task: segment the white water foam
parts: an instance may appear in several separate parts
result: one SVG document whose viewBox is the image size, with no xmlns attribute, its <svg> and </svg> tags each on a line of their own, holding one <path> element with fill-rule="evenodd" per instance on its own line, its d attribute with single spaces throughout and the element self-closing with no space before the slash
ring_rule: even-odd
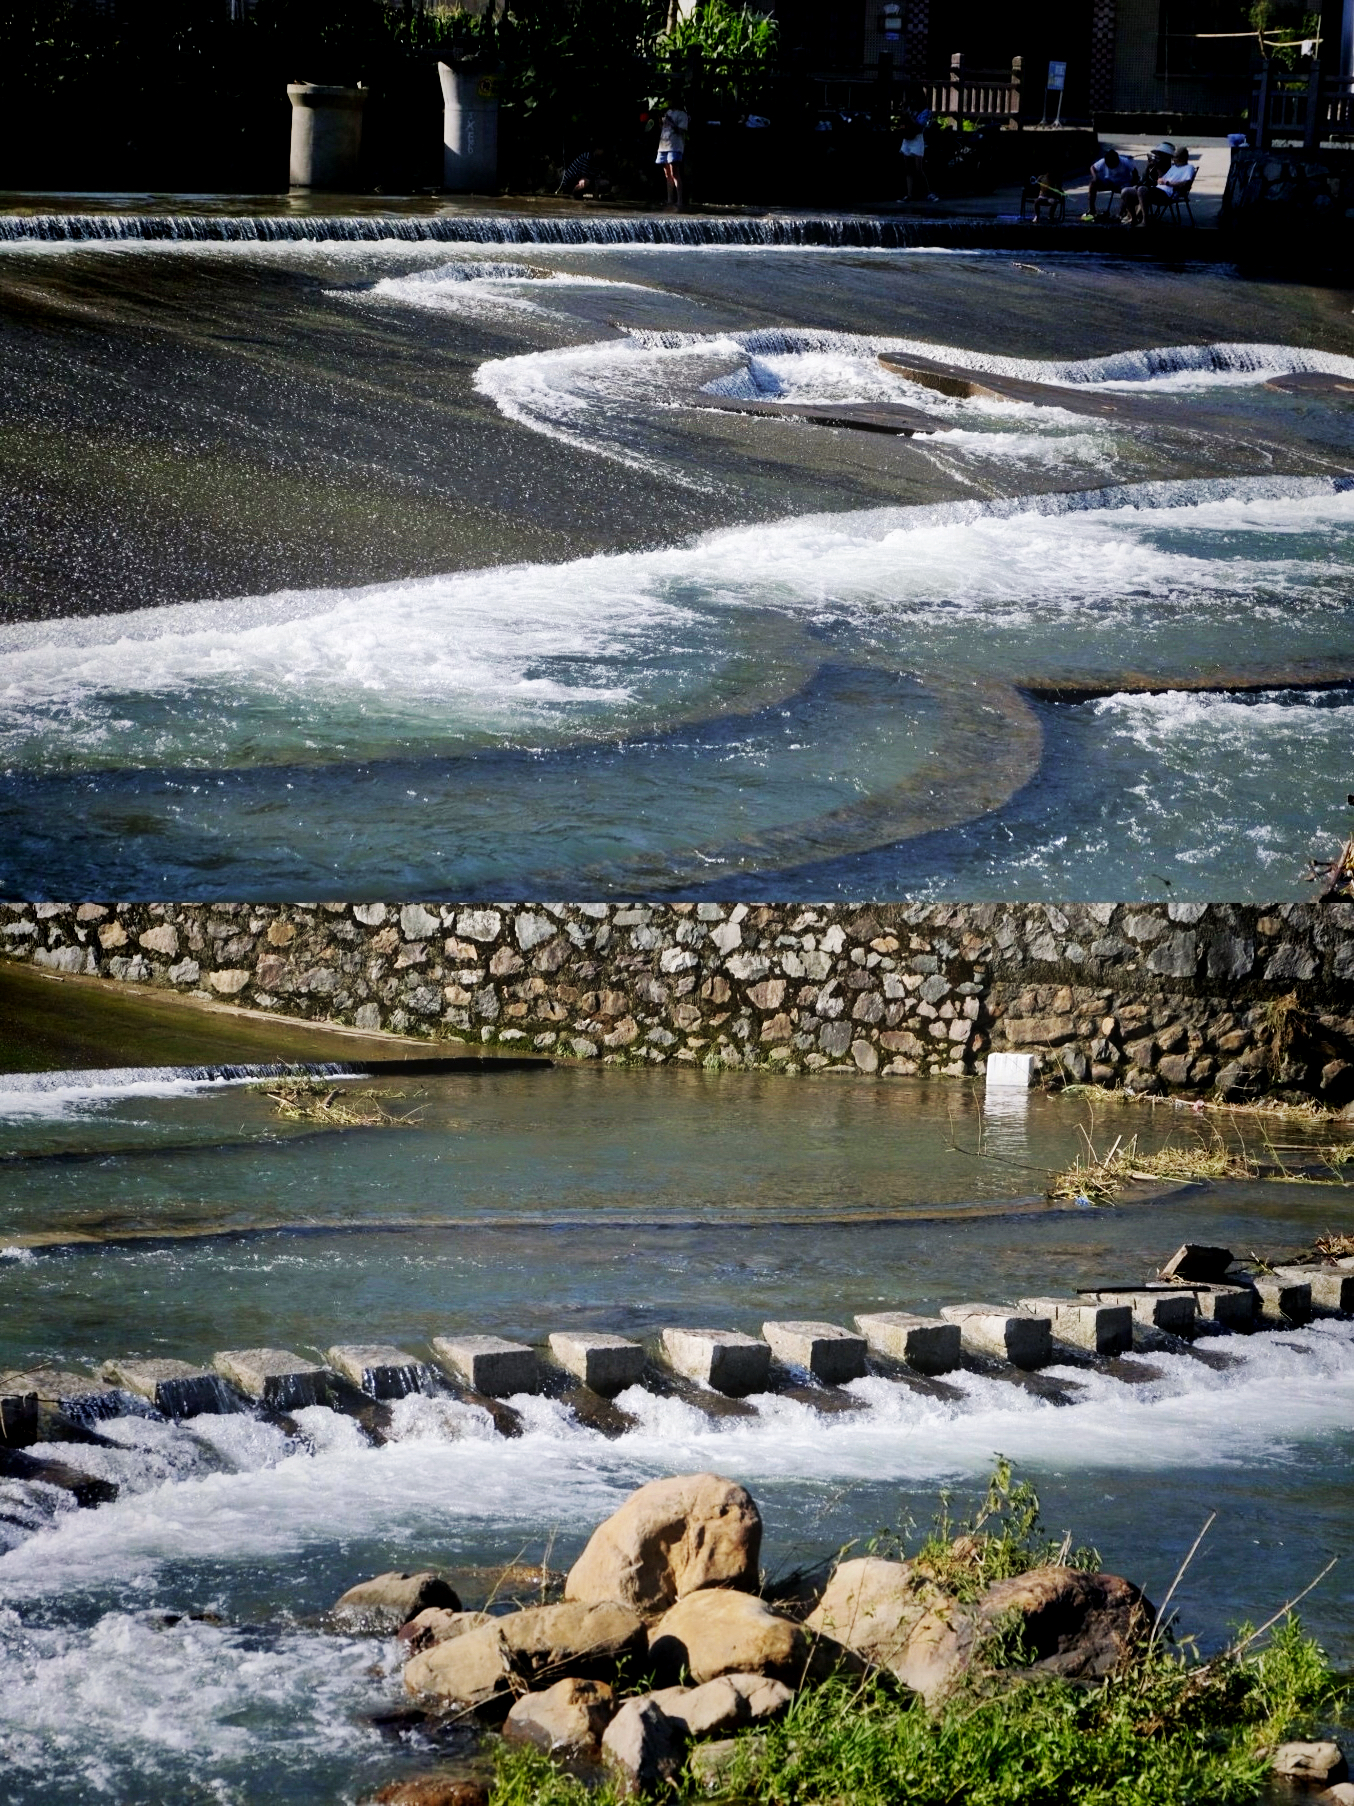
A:
<svg viewBox="0 0 1354 1806">
<path fill-rule="evenodd" d="M 965 441 L 947 432 L 943 444 L 958 453 L 1023 459 L 1042 456 L 1029 442 L 1077 430 L 1078 457 L 1111 469 L 1118 426 L 1052 406 L 948 398 L 884 369 L 880 355 L 922 358 L 966 370 L 1075 389 L 1127 389 L 1161 394 L 1255 383 L 1283 374 L 1318 373 L 1354 378 L 1354 358 L 1311 348 L 1244 342 L 1153 347 L 1069 361 L 1019 358 L 905 337 L 773 328 L 708 334 L 635 329 L 614 340 L 493 360 L 479 366 L 475 384 L 511 420 L 584 450 L 682 481 L 661 453 L 642 443 L 637 426 L 655 407 L 699 404 L 698 384 L 712 396 L 809 402 L 895 401 L 933 416 L 938 428 L 966 424 L 975 436 Z M 726 359 L 732 368 L 707 382 L 683 371 L 713 358 Z"/>
<path fill-rule="evenodd" d="M 0 1073 L 0 1120 L 56 1119 L 98 1111 L 125 1099 L 189 1097 L 204 1091 L 252 1084 L 268 1078 L 317 1076 L 347 1078 L 361 1076 L 359 1069 L 338 1062 L 283 1065 L 271 1063 L 209 1067 L 158 1067 L 69 1070 L 33 1073 Z"/>
<path fill-rule="evenodd" d="M 395 1541 L 454 1535 L 470 1546 L 483 1534 L 550 1527 L 580 1531 L 599 1520 L 632 1487 L 659 1474 L 715 1468 L 755 1486 L 770 1481 L 937 1483 L 986 1473 L 996 1450 L 1026 1464 L 1126 1472 L 1265 1464 L 1348 1426 L 1354 1405 L 1354 1325 L 1331 1320 L 1293 1332 L 1214 1340 L 1237 1364 L 1218 1371 L 1186 1355 L 1152 1356 L 1162 1377 L 1134 1387 L 1079 1369 L 1048 1369 L 1074 1389 L 1077 1402 L 1061 1406 L 997 1379 L 958 1374 L 961 1400 L 929 1397 L 882 1378 L 855 1381 L 848 1389 L 868 1408 L 824 1419 L 803 1403 L 770 1395 L 753 1400 L 756 1416 L 710 1420 L 689 1405 L 631 1389 L 617 1401 L 640 1420 L 636 1429 L 611 1442 L 586 1429 L 550 1401 L 516 1399 L 529 1425 L 520 1438 L 417 1434 L 379 1449 L 354 1445 L 337 1421 L 313 1438 L 316 1453 L 280 1459 L 271 1447 L 259 1467 L 165 1479 L 95 1510 L 66 1515 L 0 1558 L 0 1599 L 21 1600 L 103 1586 L 188 1561 L 290 1560 L 308 1549 L 367 1535 Z"/>
<path fill-rule="evenodd" d="M 72 763 L 251 762 L 308 748 L 344 758 L 407 745 L 419 734 L 453 750 L 504 737 L 539 745 L 558 735 L 609 729 L 706 696 L 712 670 L 761 646 L 768 610 L 798 629 L 823 622 L 895 644 L 909 665 L 982 664 L 985 637 L 996 636 L 1000 669 L 1010 670 L 1004 636 L 1023 630 L 1027 675 L 1037 675 L 1041 659 L 1063 664 L 1067 632 L 1085 632 L 1135 664 L 1145 620 L 1190 639 L 1208 622 L 1244 636 L 1246 620 L 1308 624 L 1346 605 L 1346 544 L 1354 527 L 1354 492 L 1338 481 L 1273 478 L 1147 484 L 1069 495 L 813 516 L 709 534 L 691 545 L 548 565 L 514 566 L 355 589 L 320 590 L 0 628 L 0 752 L 16 766 L 66 770 Z"/>
<path fill-rule="evenodd" d="M 515 314 L 555 320 L 574 319 L 566 307 L 549 305 L 550 301 L 566 301 L 573 292 L 644 289 L 646 285 L 590 275 L 485 259 L 445 263 L 402 275 L 381 277 L 367 289 L 330 291 L 346 301 L 358 303 L 392 302 L 469 319 L 494 320 Z"/>
</svg>

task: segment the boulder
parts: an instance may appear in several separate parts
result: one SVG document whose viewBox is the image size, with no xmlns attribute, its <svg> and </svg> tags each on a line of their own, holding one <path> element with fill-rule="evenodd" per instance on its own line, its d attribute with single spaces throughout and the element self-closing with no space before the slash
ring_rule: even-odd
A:
<svg viewBox="0 0 1354 1806">
<path fill-rule="evenodd" d="M 1340 1782 L 1310 1797 L 1311 1806 L 1354 1806 L 1354 1783 L 1346 1782 Z"/>
<path fill-rule="evenodd" d="M 680 1727 L 668 1718 L 650 1695 L 630 1699 L 613 1718 L 602 1739 L 602 1759 L 613 1772 L 621 1791 L 633 1794 L 646 1793 L 668 1785 L 675 1779 L 682 1760 L 684 1738 Z"/>
<path fill-rule="evenodd" d="M 996 1584 L 982 1597 L 977 1609 L 984 1628 L 1010 1622 L 1011 1614 L 1017 1614 L 1023 1628 L 1025 1648 L 1033 1658 L 1032 1667 L 1041 1672 L 1079 1680 L 1101 1678 L 1111 1673 L 1152 1628 L 1156 1612 L 1137 1586 L 1115 1575 L 1090 1573 L 1051 1564 Z"/>
<path fill-rule="evenodd" d="M 833 1573 L 817 1605 L 804 1622 L 810 1633 L 830 1636 L 876 1666 L 891 1668 L 905 1649 L 914 1626 L 943 1599 L 937 1587 L 915 1572 L 911 1563 L 867 1557 L 841 1563 Z"/>
<path fill-rule="evenodd" d="M 426 1775 L 386 1784 L 371 1798 L 379 1806 L 488 1806 L 489 1790 L 483 1783 L 438 1775 Z"/>
<path fill-rule="evenodd" d="M 689 1769 L 694 1780 L 705 1792 L 713 1793 L 720 1791 L 735 1769 L 741 1752 L 746 1751 L 755 1758 L 765 1746 L 765 1736 L 733 1738 L 710 1742 L 699 1746 L 690 1754 Z"/>
<path fill-rule="evenodd" d="M 773 1718 L 786 1708 L 794 1697 L 791 1688 L 771 1677 L 755 1673 L 731 1673 L 692 1688 L 674 1687 L 659 1690 L 649 1696 L 656 1701 L 668 1719 L 681 1727 L 686 1737 L 695 1738 L 730 1732 L 746 1724 Z"/>
<path fill-rule="evenodd" d="M 757 1585 L 762 1523 L 758 1508 L 748 1492 L 736 1483 L 708 1473 L 657 1480 L 640 1488 L 596 1530 L 566 1579 L 565 1600 L 593 1603 L 617 1600 L 645 1618 L 656 1618 L 688 1594 L 712 1587 L 750 1589 Z"/>
<path fill-rule="evenodd" d="M 430 1607 L 418 1613 L 398 1629 L 397 1636 L 399 1641 L 408 1645 L 408 1654 L 414 1654 L 479 1628 L 489 1621 L 487 1614 L 435 1607 Z"/>
<path fill-rule="evenodd" d="M 650 1631 L 650 1652 L 655 1672 L 662 1675 L 686 1674 L 698 1685 L 729 1673 L 769 1675 L 797 1687 L 808 1672 L 816 1676 L 832 1671 L 846 1654 L 839 1644 L 828 1638 L 815 1639 L 799 1624 L 778 1614 L 759 1598 L 726 1590 L 702 1590 L 679 1601 Z"/>
<path fill-rule="evenodd" d="M 638 1616 L 620 1604 L 608 1602 L 593 1605 L 573 1603 L 534 1607 L 498 1618 L 439 1643 L 410 1659 L 403 1672 L 408 1691 L 471 1707 L 485 1706 L 518 1684 L 548 1683 L 567 1677 L 613 1681 L 631 1659 L 644 1652 L 645 1628 Z"/>
<path fill-rule="evenodd" d="M 1348 1772 L 1345 1758 L 1338 1744 L 1332 1741 L 1307 1742 L 1293 1741 L 1279 1745 L 1270 1761 L 1273 1773 L 1287 1778 L 1329 1787 L 1343 1782 Z"/>
<path fill-rule="evenodd" d="M 596 1757 L 601 1736 L 616 1710 L 612 1687 L 600 1681 L 568 1678 L 542 1691 L 522 1695 L 511 1708 L 502 1730 L 506 1739 L 529 1743 L 565 1761 Z"/>
<path fill-rule="evenodd" d="M 460 1612 L 460 1599 L 443 1575 L 431 1570 L 410 1572 L 389 1572 L 359 1583 L 344 1593 L 332 1608 L 332 1615 L 344 1629 L 361 1633 L 391 1634 L 422 1612 L 433 1607 L 456 1613 Z"/>
</svg>

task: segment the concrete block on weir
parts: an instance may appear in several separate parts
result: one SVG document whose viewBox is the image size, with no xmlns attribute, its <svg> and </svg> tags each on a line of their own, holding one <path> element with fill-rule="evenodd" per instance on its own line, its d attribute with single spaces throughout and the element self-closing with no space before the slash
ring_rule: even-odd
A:
<svg viewBox="0 0 1354 1806">
<path fill-rule="evenodd" d="M 740 1397 L 765 1389 L 769 1378 L 771 1350 L 767 1342 L 738 1332 L 709 1329 L 673 1328 L 663 1329 L 661 1343 L 664 1357 L 676 1372 L 729 1396 Z"/>
<path fill-rule="evenodd" d="M 961 1356 L 961 1331 L 957 1324 L 908 1312 L 857 1314 L 854 1320 L 870 1349 L 887 1358 L 903 1362 L 924 1374 L 940 1374 L 958 1367 Z"/>
<path fill-rule="evenodd" d="M 1343 1271 L 1337 1268 L 1279 1268 L 1275 1270 L 1275 1278 L 1294 1283 L 1309 1284 L 1312 1307 L 1324 1312 L 1354 1313 L 1354 1271 Z"/>
<path fill-rule="evenodd" d="M 762 1334 L 775 1359 L 786 1365 L 806 1370 L 826 1384 L 840 1384 L 863 1376 L 866 1370 L 867 1345 L 863 1337 L 830 1323 L 813 1321 L 768 1321 L 762 1325 Z"/>
<path fill-rule="evenodd" d="M 1195 1333 L 1199 1313 L 1194 1291 L 1190 1289 L 1116 1289 L 1079 1292 L 1078 1297 L 1101 1303 L 1128 1305 L 1136 1321 L 1167 1333 L 1188 1338 Z"/>
<path fill-rule="evenodd" d="M 1046 1298 L 1024 1298 L 1019 1301 L 1022 1309 L 1037 1317 L 1046 1316 L 1051 1319 L 1053 1337 L 1101 1356 L 1110 1357 L 1131 1351 L 1133 1338 L 1133 1312 L 1127 1304 L 1110 1304 L 1078 1299 Z"/>
<path fill-rule="evenodd" d="M 1003 1359 L 1021 1368 L 1037 1368 L 1048 1364 L 1053 1358 L 1051 1317 L 979 1303 L 942 1307 L 942 1318 L 960 1327 L 962 1345 L 966 1350 Z"/>
<path fill-rule="evenodd" d="M 325 1402 L 327 1369 L 286 1350 L 256 1348 L 222 1351 L 214 1356 L 213 1365 L 218 1373 L 241 1391 L 267 1408 L 285 1412 Z"/>
<path fill-rule="evenodd" d="M 1259 1320 L 1264 1326 L 1282 1328 L 1305 1323 L 1311 1318 L 1313 1301 L 1311 1285 L 1305 1277 L 1301 1280 L 1288 1279 L 1275 1274 L 1258 1276 L 1251 1282 L 1256 1295 Z"/>
<path fill-rule="evenodd" d="M 591 1390 L 603 1396 L 611 1396 L 640 1381 L 646 1358 L 642 1345 L 623 1337 L 585 1332 L 559 1332 L 549 1335 L 549 1347 L 554 1360 Z"/>
<path fill-rule="evenodd" d="M 429 1365 L 391 1345 L 337 1345 L 326 1350 L 326 1357 L 333 1369 L 370 1397 L 377 1400 L 398 1399 L 413 1393 L 429 1390 L 435 1381 Z"/>
<path fill-rule="evenodd" d="M 145 1399 L 165 1416 L 178 1419 L 200 1415 L 229 1413 L 236 1407 L 219 1374 L 176 1359 L 131 1359 L 106 1361 L 103 1368 L 104 1377 L 134 1395 Z"/>
<path fill-rule="evenodd" d="M 0 1447 L 17 1448 L 28 1446 L 37 1439 L 39 1402 L 37 1392 L 31 1389 L 21 1389 L 5 1376 L 0 1376 Z"/>
<path fill-rule="evenodd" d="M 472 1390 L 490 1397 L 505 1397 L 517 1393 L 536 1393 L 541 1385 L 540 1363 L 535 1350 L 528 1346 L 490 1335 L 468 1335 L 435 1338 L 431 1346 L 439 1362 L 452 1377 Z"/>
<path fill-rule="evenodd" d="M 1255 1293 L 1247 1286 L 1219 1285 L 1204 1287 L 1195 1285 L 1190 1287 L 1196 1299 L 1199 1318 L 1210 1319 L 1229 1330 L 1246 1331 L 1255 1327 L 1257 1302 Z"/>
<path fill-rule="evenodd" d="M 0 1374 L 0 1382 L 6 1392 L 36 1393 L 40 1406 L 53 1408 L 78 1421 L 91 1422 L 126 1414 L 130 1401 L 126 1390 L 90 1376 L 56 1368 L 42 1367 L 25 1372 Z"/>
</svg>

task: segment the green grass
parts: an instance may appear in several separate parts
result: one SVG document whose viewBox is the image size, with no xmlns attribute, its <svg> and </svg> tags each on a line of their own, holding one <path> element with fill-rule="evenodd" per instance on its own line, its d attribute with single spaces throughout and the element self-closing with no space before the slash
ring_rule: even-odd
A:
<svg viewBox="0 0 1354 1806">
<path fill-rule="evenodd" d="M 800 1691 L 781 1722 L 744 1735 L 714 1792 L 684 1773 L 664 1801 L 777 1806 L 1237 1806 L 1261 1797 L 1275 1745 L 1339 1723 L 1351 1693 L 1290 1611 L 1264 1638 L 1243 1627 L 1231 1649 L 1208 1661 L 1158 1635 L 1102 1683 L 1074 1683 L 1020 1674 L 1022 1652 L 1009 1637 L 991 1641 L 966 1686 L 934 1714 L 885 1676 L 834 1680 Z M 993 1584 L 1053 1560 L 1092 1570 L 1100 1567 L 1097 1553 L 1050 1540 L 1041 1528 L 1039 1496 L 1002 1456 L 972 1514 L 956 1521 L 944 1493 L 933 1525 L 910 1559 L 959 1600 L 975 1600 Z M 496 1750 L 492 1806 L 618 1806 L 623 1796 L 609 1781 L 584 1783 L 532 1748 L 502 1744 Z M 901 1556 L 912 1539 L 912 1524 L 871 1544 L 879 1554 Z"/>
<path fill-rule="evenodd" d="M 676 1793 L 681 1799 L 766 1802 L 770 1806 L 1063 1806 L 1228 1806 L 1258 1798 L 1275 1744 L 1327 1724 L 1340 1707 L 1342 1690 L 1318 1647 L 1292 1618 L 1278 1628 L 1264 1651 L 1207 1670 L 1159 1644 L 1122 1675 L 1092 1688 L 1049 1680 L 959 1696 L 936 1718 L 882 1683 L 837 1681 L 800 1693 L 786 1719 L 760 1734 L 747 1734 L 717 1793 L 705 1794 L 684 1777 Z M 504 1745 L 497 1758 L 493 1806 L 613 1806 L 621 1797 L 609 1784 L 592 1789 L 537 1752 Z"/>
</svg>

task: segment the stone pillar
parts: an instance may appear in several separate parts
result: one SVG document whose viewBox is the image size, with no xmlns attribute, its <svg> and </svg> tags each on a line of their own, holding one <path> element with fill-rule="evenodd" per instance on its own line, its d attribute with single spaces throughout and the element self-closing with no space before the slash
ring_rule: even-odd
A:
<svg viewBox="0 0 1354 1806">
<path fill-rule="evenodd" d="M 300 83 L 288 85 L 287 93 L 293 109 L 290 154 L 290 186 L 295 189 L 353 193 L 357 186 L 363 110 L 367 89 Z"/>
<path fill-rule="evenodd" d="M 1114 91 L 1116 12 L 1115 0 L 1093 0 L 1091 24 L 1089 103 L 1093 113 L 1112 110 L 1114 106 Z"/>
<path fill-rule="evenodd" d="M 460 72 L 443 63 L 437 65 L 444 98 L 444 145 L 443 188 L 451 193 L 487 192 L 497 187 L 498 78 L 494 75 Z"/>
</svg>

